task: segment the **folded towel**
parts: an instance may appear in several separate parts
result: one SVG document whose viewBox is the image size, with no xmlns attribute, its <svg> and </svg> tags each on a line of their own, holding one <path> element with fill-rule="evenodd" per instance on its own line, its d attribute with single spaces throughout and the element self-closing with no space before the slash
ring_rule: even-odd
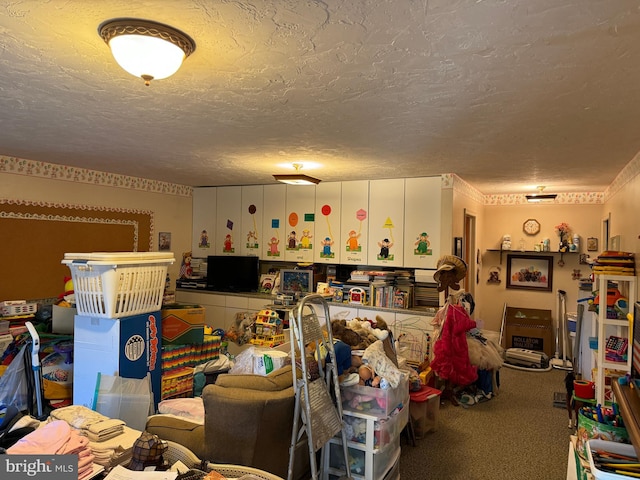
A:
<svg viewBox="0 0 640 480">
<path fill-rule="evenodd" d="M 116 429 L 111 431 L 107 431 L 97 434 L 84 430 L 82 432 L 90 441 L 97 442 L 101 442 L 109 439 L 114 438 L 122 434 L 122 429 Z"/>
<path fill-rule="evenodd" d="M 85 430 L 89 432 L 97 435 L 101 435 L 103 433 L 110 433 L 114 431 L 123 432 L 124 421 L 117 419 L 109 419 L 99 422 L 90 424 Z"/>
</svg>

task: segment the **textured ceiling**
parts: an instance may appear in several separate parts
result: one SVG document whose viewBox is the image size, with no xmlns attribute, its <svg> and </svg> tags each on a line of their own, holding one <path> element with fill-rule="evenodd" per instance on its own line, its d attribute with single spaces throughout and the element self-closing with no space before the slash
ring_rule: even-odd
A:
<svg viewBox="0 0 640 480">
<path fill-rule="evenodd" d="M 302 162 L 306 173 L 327 181 L 456 174 L 485 194 L 530 192 L 539 184 L 554 192 L 603 191 L 640 149 L 640 4 L 635 0 L 358 0 L 176 1 L 2 0 L 0 8 L 0 154 L 196 186 L 273 183 L 273 173 L 290 173 L 292 162 Z M 154 82 L 148 87 L 119 68 L 96 30 L 107 19 L 126 16 L 153 19 L 180 28 L 196 40 L 197 49 L 175 76 Z"/>
</svg>

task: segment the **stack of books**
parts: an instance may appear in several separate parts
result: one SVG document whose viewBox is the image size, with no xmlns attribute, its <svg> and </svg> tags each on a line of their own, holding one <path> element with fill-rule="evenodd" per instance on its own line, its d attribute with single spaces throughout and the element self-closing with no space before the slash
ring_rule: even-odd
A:
<svg viewBox="0 0 640 480">
<path fill-rule="evenodd" d="M 595 260 L 592 269 L 594 274 L 599 275 L 610 275 L 633 276 L 635 275 L 635 261 L 634 254 L 630 252 L 612 251 L 605 251 L 598 256 Z"/>
<path fill-rule="evenodd" d="M 350 279 L 353 281 L 368 282 L 371 280 L 371 275 L 367 272 L 365 271 L 353 270 L 350 275 Z"/>
</svg>

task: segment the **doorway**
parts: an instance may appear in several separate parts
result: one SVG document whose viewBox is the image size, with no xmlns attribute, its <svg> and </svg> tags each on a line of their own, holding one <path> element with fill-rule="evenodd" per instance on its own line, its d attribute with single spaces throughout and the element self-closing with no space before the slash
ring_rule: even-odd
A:
<svg viewBox="0 0 640 480">
<path fill-rule="evenodd" d="M 465 290 L 471 294 L 475 299 L 476 286 L 479 282 L 479 269 L 480 253 L 476 245 L 476 216 L 469 212 L 465 208 L 464 213 L 463 253 L 463 260 L 467 263 L 468 271 L 464 286 Z"/>
</svg>

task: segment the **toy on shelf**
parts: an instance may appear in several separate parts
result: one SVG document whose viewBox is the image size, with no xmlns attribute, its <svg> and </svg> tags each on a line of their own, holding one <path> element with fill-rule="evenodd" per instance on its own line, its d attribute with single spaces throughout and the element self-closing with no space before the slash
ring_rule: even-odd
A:
<svg viewBox="0 0 640 480">
<path fill-rule="evenodd" d="M 250 341 L 251 344 L 268 347 L 274 347 L 284 343 L 283 322 L 277 311 L 271 310 L 262 310 L 256 315 L 255 326 L 255 332 L 253 337 Z"/>
<path fill-rule="evenodd" d="M 612 287 L 607 289 L 606 306 L 606 317 L 609 319 L 624 319 L 629 311 L 629 304 L 628 299 L 621 294 L 618 288 Z M 597 312 L 599 311 L 600 301 L 600 295 L 598 291 L 595 291 L 593 300 L 589 300 L 589 310 Z"/>
</svg>

